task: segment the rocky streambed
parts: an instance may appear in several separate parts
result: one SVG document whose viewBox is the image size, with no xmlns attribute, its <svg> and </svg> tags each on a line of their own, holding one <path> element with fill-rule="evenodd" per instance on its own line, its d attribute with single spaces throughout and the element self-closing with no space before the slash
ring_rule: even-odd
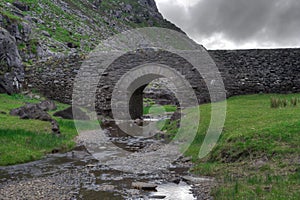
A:
<svg viewBox="0 0 300 200">
<path fill-rule="evenodd" d="M 165 142 L 162 140 L 156 140 L 152 138 L 144 139 L 128 137 L 114 137 L 111 129 L 110 134 L 98 130 L 81 133 L 78 138 L 78 145 L 73 151 L 66 153 L 61 153 L 49 155 L 41 160 L 25 164 L 4 167 L 0 167 L 0 199 L 56 199 L 104 199 L 176 199 L 180 200 L 199 199 L 212 199 L 209 194 L 214 182 L 212 178 L 196 177 L 189 174 L 188 170 L 191 166 L 189 159 L 178 155 L 175 148 L 171 145 L 164 149 Z M 113 141 L 115 145 L 111 145 Z"/>
</svg>

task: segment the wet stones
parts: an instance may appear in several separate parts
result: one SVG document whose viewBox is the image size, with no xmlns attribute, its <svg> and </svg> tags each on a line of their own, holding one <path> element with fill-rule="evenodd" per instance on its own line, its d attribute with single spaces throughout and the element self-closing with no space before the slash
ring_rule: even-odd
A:
<svg viewBox="0 0 300 200">
<path fill-rule="evenodd" d="M 154 195 L 149 197 L 152 199 L 164 199 L 167 197 L 163 195 Z"/>
<path fill-rule="evenodd" d="M 141 190 L 155 190 L 157 186 L 156 184 L 141 182 L 133 182 L 132 185 L 133 188 Z"/>
<path fill-rule="evenodd" d="M 138 118 L 139 119 L 134 120 L 134 123 L 138 126 L 143 126 L 143 120 Z"/>
<path fill-rule="evenodd" d="M 187 176 L 183 176 L 182 179 L 187 182 L 193 183 L 194 184 L 198 184 L 206 182 L 211 182 L 215 179 L 209 178 L 199 177 Z"/>
</svg>

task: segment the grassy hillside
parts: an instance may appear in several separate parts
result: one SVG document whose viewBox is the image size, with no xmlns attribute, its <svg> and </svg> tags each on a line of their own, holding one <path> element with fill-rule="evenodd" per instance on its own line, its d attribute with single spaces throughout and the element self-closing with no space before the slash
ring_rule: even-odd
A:
<svg viewBox="0 0 300 200">
<path fill-rule="evenodd" d="M 93 49 L 101 40 L 122 31 L 134 28 L 156 26 L 179 30 L 176 26 L 164 19 L 155 6 L 141 3 L 137 0 L 104 0 L 100 1 L 92 0 L 62 0 L 58 1 L 40 0 L 19 0 L 22 4 L 29 6 L 29 10 L 24 11 L 17 9 L 14 5 L 15 0 L 2 0 L 0 3 L 0 13 L 4 18 L 3 27 L 7 29 L 14 35 L 16 30 L 10 30 L 12 25 L 18 26 L 20 33 L 12 36 L 19 37 L 25 37 L 26 39 L 22 38 L 18 43 L 20 51 L 28 54 L 31 53 L 36 54 L 38 50 L 37 45 L 54 53 L 61 53 L 66 54 L 71 52 L 86 53 Z M 25 35 L 21 34 L 28 29 L 24 27 L 30 27 L 31 31 L 28 42 Z"/>
<path fill-rule="evenodd" d="M 259 95 L 239 96 L 228 99 L 227 117 L 222 135 L 213 151 L 205 158 L 201 160 L 196 159 L 210 120 L 210 104 L 200 105 L 201 115 L 201 126 L 194 142 L 188 150 L 187 155 L 193 156 L 195 166 L 192 171 L 197 174 L 216 177 L 220 186 L 213 191 L 213 195 L 218 199 L 300 199 L 300 102 L 295 106 L 293 102 L 296 98 L 300 99 L 300 94 L 282 95 L 270 94 L 272 95 Z M 288 105 L 277 108 L 271 108 L 271 99 L 282 99 Z M 171 132 L 175 132 L 173 123 L 167 128 Z M 187 119 L 186 122 L 191 121 L 194 119 Z M 188 112 L 195 112 L 193 109 Z"/>
</svg>

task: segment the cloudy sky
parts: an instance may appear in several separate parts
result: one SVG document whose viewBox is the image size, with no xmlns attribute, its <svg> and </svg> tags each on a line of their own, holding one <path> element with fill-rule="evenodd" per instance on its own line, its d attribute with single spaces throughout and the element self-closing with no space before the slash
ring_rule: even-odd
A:
<svg viewBox="0 0 300 200">
<path fill-rule="evenodd" d="M 188 35 L 199 43 L 204 45 L 208 49 L 229 49 L 262 48 L 273 48 L 300 47 L 300 0 L 156 0 L 159 9 L 163 16 L 174 23 L 187 33 Z"/>
</svg>

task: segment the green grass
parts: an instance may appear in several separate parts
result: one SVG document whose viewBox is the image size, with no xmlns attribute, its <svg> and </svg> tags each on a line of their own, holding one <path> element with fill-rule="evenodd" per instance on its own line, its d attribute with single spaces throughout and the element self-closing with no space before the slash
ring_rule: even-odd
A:
<svg viewBox="0 0 300 200">
<path fill-rule="evenodd" d="M 143 113 L 146 114 L 164 114 L 166 112 L 175 112 L 177 109 L 177 107 L 173 105 L 167 105 L 163 106 L 155 105 L 151 105 L 153 106 L 148 106 L 144 107 L 144 109 Z"/>
<path fill-rule="evenodd" d="M 201 114 L 200 127 L 194 141 L 186 153 L 187 156 L 192 156 L 196 166 L 191 170 L 196 174 L 212 176 L 218 180 L 219 186 L 213 190 L 214 199 L 300 199 L 300 169 L 299 165 L 300 153 L 300 106 L 293 106 L 281 107 L 277 109 L 271 108 L 270 103 L 271 98 L 285 99 L 289 102 L 293 99 L 300 97 L 300 94 L 281 95 L 277 94 L 270 94 L 268 95 L 254 95 L 231 97 L 227 102 L 227 114 L 224 128 L 221 136 L 217 144 L 213 150 L 208 156 L 200 160 L 198 158 L 198 154 L 210 121 L 210 116 L 211 104 L 200 105 Z M 172 132 L 176 132 L 176 127 L 172 122 L 166 129 Z M 268 158 L 260 167 L 254 164 L 263 158 Z M 192 117 L 185 121 L 194 122 Z M 187 111 L 194 113 L 196 109 Z"/>
<path fill-rule="evenodd" d="M 56 136 L 51 133 L 51 127 L 50 123 L 37 120 L 22 120 L 17 117 L 9 115 L 10 110 L 23 106 L 26 102 L 33 103 L 37 103 L 41 100 L 31 99 L 22 95 L 15 95 L 11 96 L 4 94 L 0 94 L 0 112 L 4 112 L 7 114 L 0 114 L 0 166 L 17 164 L 31 161 L 41 159 L 45 154 L 50 153 L 55 149 L 59 149 L 62 153 L 72 149 L 75 145 L 74 139 L 77 135 L 77 131 L 73 120 L 67 120 L 54 117 L 58 122 L 60 127 L 61 133 L 60 137 Z M 82 130 L 90 130 L 99 128 L 98 121 L 77 121 L 77 122 Z M 70 105 L 67 105 L 56 102 L 57 110 L 48 113 L 52 116 L 56 111 L 65 109 Z"/>
<path fill-rule="evenodd" d="M 76 134 L 69 133 L 65 133 L 60 137 L 50 134 L 46 132 L 42 133 L 24 131 L 23 129 L 18 130 L 14 130 L 4 129 L 0 128 L 0 140 L 1 144 L 6 144 L 0 146 L 0 165 L 9 165 L 26 162 L 34 160 L 39 159 L 47 153 L 51 153 L 52 150 L 57 148 L 61 151 L 66 151 L 74 147 L 74 143 L 72 140 Z"/>
<path fill-rule="evenodd" d="M 21 21 L 21 18 L 13 14 L 12 12 L 4 10 L 1 9 L 0 12 L 0 14 L 15 22 L 17 22 Z"/>
</svg>

